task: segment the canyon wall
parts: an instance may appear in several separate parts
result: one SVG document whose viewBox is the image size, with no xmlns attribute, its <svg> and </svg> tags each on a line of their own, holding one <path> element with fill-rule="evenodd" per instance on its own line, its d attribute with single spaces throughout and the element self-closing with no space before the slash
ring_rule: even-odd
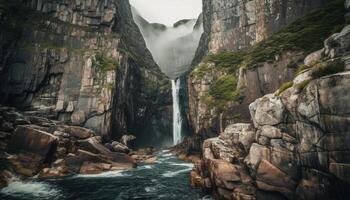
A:
<svg viewBox="0 0 350 200">
<path fill-rule="evenodd" d="M 211 194 L 218 199 L 267 199 L 271 200 L 294 199 L 349 199 L 350 180 L 348 175 L 349 171 L 349 147 L 348 134 L 349 115 L 348 102 L 350 98 L 349 77 L 349 52 L 350 27 L 348 23 L 349 9 L 349 1 L 341 1 L 331 1 L 324 6 L 294 21 L 272 34 L 267 32 L 268 37 L 244 50 L 237 50 L 209 55 L 198 64 L 189 76 L 188 81 L 190 109 L 189 118 L 194 130 L 194 137 L 199 140 L 202 159 L 196 162 L 191 174 L 191 183 L 193 187 L 200 187 L 206 193 Z M 208 46 L 213 52 L 221 47 L 215 42 Z"/>
<path fill-rule="evenodd" d="M 82 1 L 26 0 L 24 1 L 14 1 L 1 3 L 0 42 L 0 76 L 2 81 L 0 88 L 1 104 L 14 106 L 26 110 L 34 110 L 33 112 L 74 125 L 83 126 L 92 129 L 106 140 L 119 137 L 128 132 L 136 135 L 142 141 L 142 137 L 150 138 L 150 133 L 156 142 L 163 138 L 167 131 L 171 134 L 171 119 L 166 113 L 171 112 L 171 101 L 170 82 L 154 62 L 150 53 L 147 49 L 139 29 L 133 21 L 130 5 L 127 1 L 105 0 Z M 155 131 L 160 129 L 164 131 L 163 135 Z"/>
<path fill-rule="evenodd" d="M 256 98 L 275 91 L 285 82 L 292 80 L 299 64 L 302 64 L 304 58 L 307 54 L 320 48 L 324 40 L 335 30 L 339 30 L 338 25 L 343 23 L 344 15 L 343 3 L 338 1 L 336 8 L 325 13 L 339 12 L 339 15 L 332 16 L 335 20 L 331 22 L 318 22 L 313 25 L 311 21 L 327 14 L 313 11 L 335 1 L 235 1 L 231 2 L 223 1 L 203 1 L 204 31 L 193 62 L 195 66 L 187 81 L 189 96 L 189 121 L 195 134 L 203 138 L 213 137 L 224 130 L 225 126 L 237 122 L 250 122 L 250 117 L 248 107 Z M 222 78 L 229 76 L 235 79 L 233 84 L 227 86 L 237 93 L 235 99 L 230 99 L 220 103 L 226 105 L 208 105 L 208 101 L 213 96 L 207 96 L 214 84 L 220 82 Z M 315 26 L 320 26 L 322 31 L 317 31 Z M 297 38 L 305 38 L 305 42 Z M 308 46 L 302 44 L 313 44 Z M 306 38 L 311 38 L 308 42 Z M 308 12 L 308 16 L 304 17 Z"/>
<path fill-rule="evenodd" d="M 252 123 L 238 123 L 229 125 L 218 137 L 205 140 L 202 147 L 203 159 L 197 162 L 191 174 L 191 185 L 202 187 L 204 191 L 211 192 L 219 199 L 303 199 L 311 200 L 315 199 L 349 199 L 349 189 L 350 180 L 348 175 L 350 167 L 349 152 L 349 107 L 350 89 L 349 81 L 350 76 L 349 55 L 350 26 L 348 25 L 339 33 L 333 35 L 326 40 L 324 48 L 306 57 L 304 63 L 308 67 L 303 70 L 290 82 L 289 86 L 255 100 L 249 107 Z"/>
<path fill-rule="evenodd" d="M 258 0 L 250 0 L 246 1 L 240 0 L 233 1 L 219 0 L 203 0 L 203 10 L 204 32 L 202 36 L 202 48 L 198 49 L 197 55 L 199 59 L 207 53 L 216 53 L 224 51 L 237 50 L 249 47 L 266 38 L 284 26 L 311 11 L 325 4 L 328 0 L 292 0 L 282 1 L 274 0 L 270 1 Z"/>
</svg>

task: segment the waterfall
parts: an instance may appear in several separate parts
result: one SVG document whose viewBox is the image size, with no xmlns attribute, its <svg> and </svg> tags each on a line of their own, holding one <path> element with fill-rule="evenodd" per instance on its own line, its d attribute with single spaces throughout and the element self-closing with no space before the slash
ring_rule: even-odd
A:
<svg viewBox="0 0 350 200">
<path fill-rule="evenodd" d="M 181 132 L 182 120 L 180 111 L 179 98 L 180 80 L 180 78 L 171 81 L 172 83 L 172 90 L 173 108 L 173 144 L 175 145 L 180 143 L 181 141 Z"/>
</svg>

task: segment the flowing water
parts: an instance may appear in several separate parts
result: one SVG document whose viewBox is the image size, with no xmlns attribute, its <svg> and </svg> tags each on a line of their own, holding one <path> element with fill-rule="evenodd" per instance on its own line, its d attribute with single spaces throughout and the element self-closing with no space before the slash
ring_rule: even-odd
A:
<svg viewBox="0 0 350 200">
<path fill-rule="evenodd" d="M 180 143 L 182 138 L 181 134 L 182 124 L 182 120 L 180 111 L 179 96 L 180 84 L 180 80 L 179 78 L 175 80 L 172 80 L 172 90 L 173 108 L 173 144 L 176 145 Z"/>
<path fill-rule="evenodd" d="M 79 200 L 124 200 L 133 199 L 146 200 L 150 199 L 169 200 L 186 200 L 211 199 L 207 197 L 201 197 L 200 191 L 191 189 L 189 185 L 189 175 L 190 171 L 193 166 L 191 163 L 186 163 L 179 160 L 175 157 L 165 151 L 158 153 L 158 163 L 151 165 L 142 165 L 135 169 L 126 171 L 112 172 L 108 172 L 96 175 L 80 175 L 69 177 L 44 181 L 32 181 L 28 182 L 16 181 L 11 182 L 9 186 L 1 190 L 0 195 L 0 200 Z"/>
</svg>

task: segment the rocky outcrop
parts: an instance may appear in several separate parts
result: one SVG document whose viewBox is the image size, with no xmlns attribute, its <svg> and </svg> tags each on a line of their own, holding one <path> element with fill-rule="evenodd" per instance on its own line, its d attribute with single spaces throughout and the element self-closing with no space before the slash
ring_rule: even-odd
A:
<svg viewBox="0 0 350 200">
<path fill-rule="evenodd" d="M 72 125 L 85 127 L 93 130 L 105 140 L 113 138 L 118 139 L 128 131 L 137 135 L 146 130 L 150 135 L 157 124 L 163 124 L 163 130 L 171 130 L 165 114 L 171 107 L 170 90 L 169 82 L 154 62 L 136 25 L 133 21 L 128 1 L 103 0 L 91 1 L 50 1 L 34 0 L 32 1 L 13 1 L 3 3 L 1 14 L 1 39 L 0 76 L 3 81 L 0 87 L 1 103 L 31 110 Z"/>
<path fill-rule="evenodd" d="M 46 118 L 36 116 L 31 113 L 24 113 L 10 107 L 0 107 L 1 125 L 0 129 L 3 137 L 0 138 L 1 149 L 0 154 L 0 161 L 2 164 L 0 170 L 0 179 L 2 183 L 2 187 L 6 185 L 8 180 L 14 177 L 27 178 L 36 175 L 40 178 L 50 178 L 78 174 L 93 174 L 111 170 L 119 170 L 132 168 L 136 165 L 135 161 L 125 152 L 121 152 L 112 151 L 105 147 L 100 136 L 96 136 L 95 132 L 89 129 L 61 124 L 59 121 L 53 121 Z M 5 126 L 12 126 L 11 130 Z"/>
<path fill-rule="evenodd" d="M 204 18 L 204 34 L 202 38 L 209 34 L 207 39 L 209 46 L 204 59 L 197 56 L 197 64 L 189 75 L 187 81 L 189 101 L 188 121 L 193 131 L 202 141 L 206 138 L 215 136 L 224 131 L 225 127 L 232 123 L 245 122 L 250 122 L 249 105 L 258 98 L 275 91 L 284 83 L 293 80 L 298 70 L 298 66 L 304 63 L 304 59 L 308 54 L 322 47 L 324 39 L 333 33 L 335 24 L 343 27 L 345 11 L 343 7 L 343 1 L 333 1 L 320 9 L 297 19 L 299 17 L 322 5 L 323 1 L 308 2 L 301 5 L 294 1 L 278 2 L 239 1 L 231 3 L 216 1 L 204 1 Z M 309 64 L 314 60 L 319 60 L 323 51 L 318 51 L 308 57 L 305 63 Z M 333 21 L 328 23 L 325 19 L 321 19 L 324 12 L 331 13 Z M 321 34 L 317 27 L 313 30 L 309 29 L 316 24 L 323 27 L 326 31 Z M 299 41 L 295 38 L 307 38 L 311 46 L 305 47 L 306 41 Z M 251 26 L 247 26 L 246 21 L 251 17 L 252 22 Z M 211 18 L 213 26 L 210 28 L 206 25 Z M 249 35 L 253 38 L 246 42 Z M 198 51 L 202 48 L 200 43 Z M 312 38 L 318 38 L 316 42 Z M 224 11 L 218 10 L 222 7 Z M 233 16 L 228 16 L 230 12 Z M 237 44 L 242 42 L 247 44 Z M 239 5 L 241 9 L 237 9 Z"/>
<path fill-rule="evenodd" d="M 306 57 L 304 64 L 310 66 L 298 74 L 288 87 L 281 88 L 273 94 L 266 95 L 254 101 L 249 107 L 252 124 L 234 124 L 229 126 L 218 137 L 205 140 L 202 147 L 203 159 L 197 162 L 191 174 L 191 182 L 193 186 L 201 186 L 204 191 L 211 192 L 219 198 L 228 199 L 348 199 L 350 194 L 346 191 L 350 184 L 347 174 L 350 161 L 347 156 L 349 152 L 348 130 L 349 118 L 348 102 L 350 97 L 350 76 L 347 58 L 350 52 L 348 48 L 349 26 L 346 26 L 341 32 L 333 35 L 325 41 L 325 46 L 323 50 L 313 53 Z M 313 63 L 313 59 L 318 61 Z M 230 176 L 225 173 L 229 172 Z"/>
</svg>

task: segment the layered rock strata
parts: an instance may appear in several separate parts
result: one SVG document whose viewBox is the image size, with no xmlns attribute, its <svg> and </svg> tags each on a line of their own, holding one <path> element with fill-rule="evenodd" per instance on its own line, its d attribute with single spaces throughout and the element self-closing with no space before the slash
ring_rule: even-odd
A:
<svg viewBox="0 0 350 200">
<path fill-rule="evenodd" d="M 348 189 L 350 185 L 350 180 L 348 175 L 350 163 L 348 156 L 349 152 L 348 129 L 349 120 L 350 76 L 348 59 L 349 53 L 349 46 L 350 26 L 346 26 L 341 32 L 333 35 L 325 41 L 325 45 L 323 49 L 307 56 L 304 61 L 305 69 L 296 76 L 289 86 L 255 100 L 249 107 L 252 123 L 229 125 L 218 137 L 205 140 L 202 147 L 203 159 L 197 162 L 191 173 L 191 185 L 202 187 L 204 191 L 211 192 L 219 199 L 349 199 Z"/>
<path fill-rule="evenodd" d="M 159 126 L 166 130 L 171 130 L 170 123 L 171 119 L 166 114 L 171 108 L 170 86 L 168 81 L 154 62 L 137 27 L 134 23 L 128 1 L 103 0 L 89 1 L 53 1 L 30 0 L 21 2 L 15 1 L 2 3 L 0 30 L 1 37 L 0 76 L 3 81 L 0 87 L 1 103 L 18 107 L 22 109 L 33 109 L 52 119 L 57 119 L 63 122 L 92 129 L 105 140 L 120 137 L 127 132 L 131 132 L 137 135 L 141 135 L 141 130 L 146 130 L 146 134 L 150 134 Z"/>
<path fill-rule="evenodd" d="M 206 138 L 215 136 L 224 130 L 227 125 L 238 122 L 250 122 L 249 105 L 258 98 L 275 91 L 284 83 L 293 79 L 299 65 L 303 64 L 304 58 L 310 53 L 322 47 L 323 40 L 340 27 L 344 26 L 344 16 L 346 12 L 343 7 L 344 1 L 332 1 L 323 7 L 325 2 L 321 1 L 310 2 L 302 4 L 293 1 L 283 2 L 259 2 L 255 1 L 235 2 L 231 4 L 218 1 L 204 1 L 204 24 L 204 33 L 202 38 L 209 35 L 206 41 L 201 41 L 198 50 L 202 52 L 205 57 L 197 56 L 194 61 L 196 65 L 188 77 L 187 81 L 189 101 L 189 109 L 188 120 L 192 130 L 202 141 Z M 252 16 L 252 29 L 246 29 L 246 19 Z M 327 14 L 333 15 L 327 19 L 334 19 L 329 23 L 319 19 Z M 236 44 L 244 41 L 247 36 L 252 36 L 249 43 L 242 45 Z M 205 42 L 210 44 L 207 51 L 203 51 Z M 240 12 L 239 18 L 234 14 L 228 17 L 228 13 L 235 13 Z M 227 12 L 220 11 L 221 6 L 227 8 Z M 221 99 L 220 101 L 212 103 L 215 98 Z M 322 6 L 314 12 L 310 11 Z M 316 26 L 324 27 L 317 30 Z M 249 8 L 250 12 L 242 8 Z M 215 25 L 210 26 L 208 21 Z M 303 38 L 309 38 L 299 42 Z M 261 36 L 260 40 L 255 38 Z M 314 41 L 313 38 L 320 38 Z M 306 12 L 311 12 L 305 16 Z M 301 35 L 292 35 L 297 33 Z M 228 46 L 222 48 L 219 46 Z"/>
</svg>

